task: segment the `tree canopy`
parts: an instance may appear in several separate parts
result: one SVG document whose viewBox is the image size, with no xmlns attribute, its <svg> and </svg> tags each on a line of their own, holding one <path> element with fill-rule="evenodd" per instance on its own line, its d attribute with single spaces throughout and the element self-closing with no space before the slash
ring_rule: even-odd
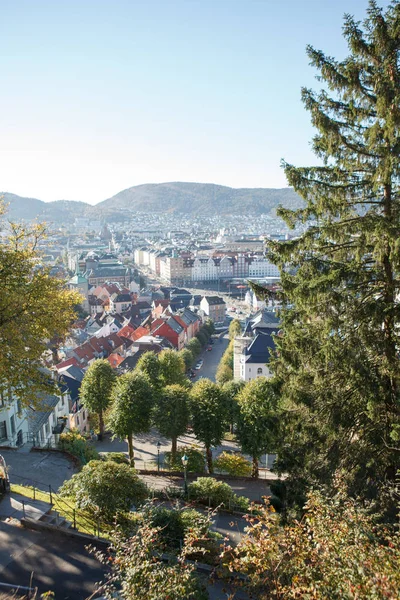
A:
<svg viewBox="0 0 400 600">
<path fill-rule="evenodd" d="M 88 411 L 99 415 L 99 424 L 100 436 L 104 435 L 104 422 L 103 415 L 105 410 L 110 405 L 112 391 L 115 380 L 115 374 L 109 362 L 104 359 L 99 359 L 90 365 L 85 374 L 80 387 L 80 399 L 82 403 Z"/>
<path fill-rule="evenodd" d="M 347 473 L 347 483 L 351 492 L 374 496 L 394 480 L 400 461 L 399 331 L 400 245 L 400 67 L 400 6 L 397 0 L 384 12 L 371 0 L 363 26 L 346 14 L 343 31 L 349 50 L 347 58 L 339 61 L 310 46 L 306 49 L 311 63 L 319 72 L 321 83 L 327 88 L 317 92 L 304 88 L 301 96 L 317 131 L 312 146 L 322 166 L 298 167 L 283 163 L 289 184 L 304 198 L 305 207 L 297 211 L 279 210 L 289 225 L 307 223 L 308 227 L 301 237 L 286 242 L 269 244 L 270 258 L 281 267 L 284 309 L 282 315 L 283 335 L 277 339 L 277 357 L 272 365 L 282 384 L 282 391 L 287 402 L 289 431 L 297 431 L 290 446 L 285 443 L 279 451 L 281 471 L 289 470 L 295 462 L 306 484 L 331 481 L 338 469 Z M 296 438 L 301 446 L 305 468 L 301 469 L 296 458 L 299 454 Z M 319 443 L 309 443 L 314 434 Z"/>
<path fill-rule="evenodd" d="M 156 403 L 154 414 L 154 422 L 160 434 L 172 440 L 171 459 L 171 463 L 175 462 L 177 447 L 177 441 L 178 437 L 186 433 L 189 422 L 190 415 L 189 410 L 189 394 L 187 389 L 178 384 L 165 386 L 162 390 Z"/>
<path fill-rule="evenodd" d="M 113 402 L 108 417 L 108 423 L 114 435 L 123 438 L 127 437 L 129 455 L 131 466 L 134 466 L 133 437 L 134 434 L 144 433 L 149 431 L 151 424 L 152 412 L 154 401 L 154 394 L 153 389 L 147 376 L 140 371 L 131 371 L 119 377 L 113 391 Z"/>
<path fill-rule="evenodd" d="M 227 409 L 226 398 L 219 386 L 207 379 L 200 379 L 193 387 L 190 393 L 191 402 L 192 424 L 194 433 L 197 439 L 205 445 L 209 472 L 212 473 L 213 469 L 211 447 L 221 444 L 227 423 Z"/>
<path fill-rule="evenodd" d="M 75 316 L 74 306 L 81 301 L 80 295 L 67 289 L 63 280 L 50 276 L 49 269 L 42 265 L 39 244 L 45 237 L 45 225 L 40 225 L 28 227 L 11 223 L 4 223 L 4 236 L 0 245 L 0 373 L 0 394 L 8 394 L 11 389 L 23 402 L 32 404 L 37 391 L 42 390 L 49 391 L 49 377 L 42 371 L 44 354 L 48 349 L 49 340 L 56 338 L 60 340 L 66 335 Z M 4 207 L 0 200 L 0 218 L 4 211 Z"/>
<path fill-rule="evenodd" d="M 239 409 L 237 420 L 237 437 L 244 453 L 249 454 L 253 459 L 252 477 L 258 478 L 258 460 L 261 454 L 267 452 L 274 453 L 276 446 L 276 437 L 278 421 L 277 398 L 274 388 L 270 381 L 262 376 L 247 383 L 239 392 L 237 396 L 237 401 Z"/>
</svg>

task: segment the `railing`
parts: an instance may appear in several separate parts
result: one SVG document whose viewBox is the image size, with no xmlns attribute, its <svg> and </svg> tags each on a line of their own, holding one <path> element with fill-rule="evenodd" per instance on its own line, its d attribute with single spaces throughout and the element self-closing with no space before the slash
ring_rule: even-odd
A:
<svg viewBox="0 0 400 600">
<path fill-rule="evenodd" d="M 96 518 L 92 518 L 87 514 L 77 509 L 55 491 L 52 486 L 34 479 L 20 476 L 10 473 L 10 484 L 19 484 L 24 487 L 30 488 L 32 491 L 33 501 L 37 500 L 40 492 L 48 494 L 48 502 L 56 511 L 61 513 L 64 518 L 71 522 L 73 529 L 92 535 L 99 538 L 105 533 L 104 527 L 111 528 L 112 524 Z M 27 502 L 25 499 L 23 505 L 24 509 Z"/>
</svg>

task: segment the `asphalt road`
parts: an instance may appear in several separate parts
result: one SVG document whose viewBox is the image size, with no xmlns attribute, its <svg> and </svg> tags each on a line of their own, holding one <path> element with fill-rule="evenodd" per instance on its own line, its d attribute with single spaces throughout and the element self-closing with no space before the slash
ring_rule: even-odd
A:
<svg viewBox="0 0 400 600">
<path fill-rule="evenodd" d="M 54 592 L 56 600 L 83 600 L 91 595 L 96 588 L 95 583 L 103 580 L 105 573 L 105 567 L 92 555 L 84 548 L 88 543 L 74 539 L 48 532 L 28 530 L 8 523 L 0 522 L 0 582 L 11 584 L 16 586 L 37 587 L 40 594 L 50 590 Z M 0 588 L 0 593 L 5 588 Z"/>
<path fill-rule="evenodd" d="M 224 353 L 229 343 L 229 339 L 227 334 L 219 339 L 215 339 L 211 351 L 204 351 L 201 357 L 204 361 L 201 369 L 196 371 L 196 378 L 191 381 L 195 382 L 202 377 L 210 379 L 211 381 L 215 381 L 215 377 L 218 366 L 222 356 Z"/>
</svg>

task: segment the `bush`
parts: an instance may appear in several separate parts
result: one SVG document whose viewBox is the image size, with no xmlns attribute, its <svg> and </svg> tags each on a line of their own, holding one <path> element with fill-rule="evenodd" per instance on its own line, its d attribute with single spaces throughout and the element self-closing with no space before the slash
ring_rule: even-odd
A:
<svg viewBox="0 0 400 600">
<path fill-rule="evenodd" d="M 171 464 L 171 452 L 165 452 L 164 459 L 164 465 L 167 470 L 176 471 L 183 471 L 182 458 L 185 453 L 188 457 L 187 472 L 204 473 L 205 471 L 205 459 L 202 451 L 194 447 L 184 446 L 177 449 L 175 462 Z"/>
<path fill-rule="evenodd" d="M 178 549 L 189 531 L 194 532 L 199 536 L 203 537 L 207 535 L 209 528 L 209 521 L 206 516 L 193 509 L 186 510 L 172 509 L 150 506 L 143 514 L 145 519 L 149 522 L 152 527 L 160 528 L 163 539 L 168 546 L 174 549 Z"/>
<path fill-rule="evenodd" d="M 103 460 L 110 461 L 114 462 L 118 464 L 130 464 L 128 458 L 126 454 L 122 452 L 109 452 L 102 454 L 102 456 Z"/>
<path fill-rule="evenodd" d="M 251 475 L 251 463 L 247 460 L 240 454 L 234 454 L 226 452 L 222 452 L 214 462 L 214 466 L 216 470 L 226 473 L 231 476 L 235 476 L 239 477 L 242 476 L 247 477 Z"/>
<path fill-rule="evenodd" d="M 226 483 L 222 482 L 210 477 L 203 477 L 190 484 L 188 489 L 189 493 L 189 498 L 193 499 L 199 502 L 203 502 L 213 506 L 217 506 L 223 503 L 228 507 L 229 501 L 232 501 L 235 495 L 231 487 Z"/>
<path fill-rule="evenodd" d="M 65 482 L 60 489 L 60 495 L 74 498 L 77 506 L 110 520 L 120 511 L 129 511 L 132 504 L 139 505 L 148 497 L 148 488 L 138 477 L 134 469 L 124 464 L 117 464 L 111 461 L 91 461 L 82 468 L 81 472 L 76 474 L 69 480 Z"/>
<path fill-rule="evenodd" d="M 80 464 L 80 465 L 84 465 L 90 461 L 99 459 L 99 454 L 95 449 L 78 430 L 71 430 L 61 434 L 58 444 L 58 449 L 67 452 L 76 457 Z"/>
<path fill-rule="evenodd" d="M 250 501 L 247 497 L 243 496 L 237 496 L 235 493 L 230 503 L 230 507 L 234 510 L 245 512 L 249 511 L 250 505 Z"/>
</svg>

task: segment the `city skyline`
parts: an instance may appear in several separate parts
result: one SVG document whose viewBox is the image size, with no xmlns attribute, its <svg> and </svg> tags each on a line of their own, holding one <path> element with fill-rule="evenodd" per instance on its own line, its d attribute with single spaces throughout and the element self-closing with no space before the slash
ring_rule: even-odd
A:
<svg viewBox="0 0 400 600">
<path fill-rule="evenodd" d="M 315 70 L 308 65 L 305 47 L 308 43 L 340 59 L 348 53 L 341 32 L 345 11 L 364 19 L 367 2 L 359 0 L 343 0 L 327 5 L 311 0 L 300 5 L 293 0 L 283 5 L 267 1 L 200 2 L 155 0 L 146 2 L 120 0 L 113 7 L 104 1 L 54 3 L 44 0 L 33 3 L 18 0 L 14 2 L 0 1 L 2 16 L 0 27 L 4 50 L 0 59 L 2 90 L 0 97 L 1 165 L 0 190 L 47 201 L 62 199 L 82 201 L 95 204 L 127 188 L 141 184 L 177 181 L 211 183 L 237 188 L 282 188 L 288 186 L 280 164 L 281 157 L 295 164 L 316 163 L 309 144 L 314 132 L 300 98 L 300 86 L 317 87 Z"/>
</svg>

